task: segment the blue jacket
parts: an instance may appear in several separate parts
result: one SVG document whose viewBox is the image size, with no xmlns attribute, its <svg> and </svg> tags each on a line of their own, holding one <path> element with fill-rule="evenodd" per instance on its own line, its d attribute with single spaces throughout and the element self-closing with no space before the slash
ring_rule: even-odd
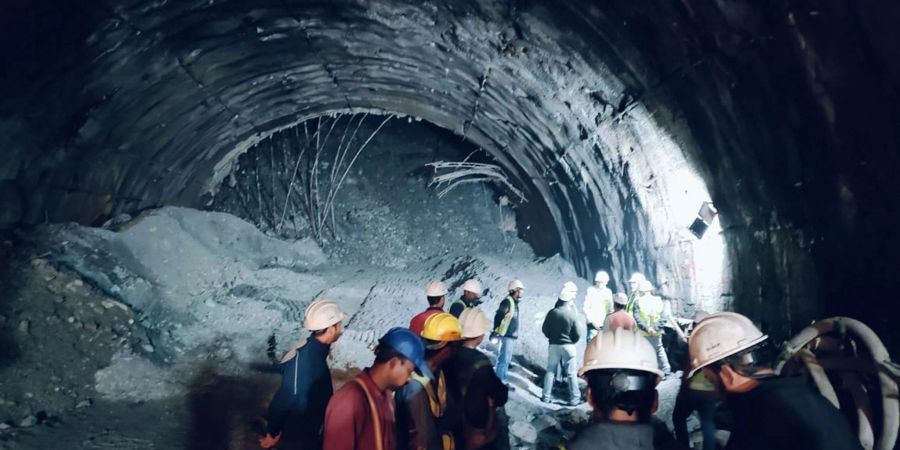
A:
<svg viewBox="0 0 900 450">
<path fill-rule="evenodd" d="M 299 348 L 293 358 L 281 364 L 282 380 L 280 388 L 269 406 L 268 415 L 268 432 L 273 435 L 281 433 L 283 429 L 288 429 L 288 434 L 308 442 L 321 442 L 321 433 L 326 407 L 333 394 L 333 386 L 327 362 L 330 347 L 310 336 L 305 345 Z"/>
</svg>

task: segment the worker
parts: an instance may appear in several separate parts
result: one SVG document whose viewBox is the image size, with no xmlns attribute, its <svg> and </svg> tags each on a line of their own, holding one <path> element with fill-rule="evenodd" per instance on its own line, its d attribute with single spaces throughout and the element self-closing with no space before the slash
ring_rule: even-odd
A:
<svg viewBox="0 0 900 450">
<path fill-rule="evenodd" d="M 508 398 L 508 389 L 497 376 L 488 357 L 477 349 L 491 328 L 491 321 L 480 308 L 466 308 L 461 314 L 459 318 L 463 341 L 461 347 L 445 366 L 448 386 L 453 395 L 459 402 L 463 416 L 462 427 L 457 431 L 457 448 L 473 450 L 490 448 L 499 435 L 501 439 L 509 439 L 499 431 L 502 426 L 496 413 L 496 408 L 503 408 Z"/>
<path fill-rule="evenodd" d="M 603 330 L 613 331 L 619 328 L 623 328 L 632 332 L 637 326 L 635 321 L 633 315 L 625 311 L 628 299 L 626 294 L 620 292 L 615 294 L 613 302 L 613 313 L 606 316 L 603 325 Z"/>
<path fill-rule="evenodd" d="M 583 309 L 587 322 L 587 341 L 590 341 L 598 332 L 602 328 L 604 320 L 613 310 L 613 295 L 611 290 L 607 286 L 609 279 L 608 273 L 604 271 L 598 271 L 594 276 L 595 285 L 587 288 L 584 301 Z"/>
<path fill-rule="evenodd" d="M 518 335 L 519 323 L 519 303 L 524 295 L 524 285 L 519 279 L 513 279 L 508 285 L 508 295 L 502 300 L 495 314 L 492 335 L 492 341 L 496 340 L 499 345 L 499 351 L 495 370 L 497 375 L 504 384 L 508 386 L 508 370 Z"/>
<path fill-rule="evenodd" d="M 715 408 L 721 396 L 715 385 L 711 383 L 701 371 L 694 372 L 693 376 L 687 376 L 690 372 L 690 357 L 686 354 L 681 386 L 676 399 L 672 416 L 673 426 L 677 441 L 683 445 L 690 445 L 687 424 L 688 417 L 693 411 L 697 411 L 703 438 L 702 450 L 714 450 L 716 446 L 716 430 L 714 419 Z M 697 311 L 694 316 L 692 328 L 696 328 L 698 323 L 709 314 L 704 311 Z"/>
<path fill-rule="evenodd" d="M 637 290 L 637 295 L 634 300 L 633 315 L 638 328 L 656 349 L 659 362 L 659 366 L 667 378 L 671 373 L 671 367 L 662 340 L 662 315 L 664 306 L 661 298 L 652 294 L 653 286 L 648 280 L 644 280 L 639 283 Z"/>
<path fill-rule="evenodd" d="M 409 325 L 409 329 L 418 336 L 421 332 L 427 318 L 435 314 L 443 312 L 443 308 L 445 304 L 445 299 L 448 291 L 444 283 L 438 280 L 433 280 L 426 285 L 425 292 L 429 307 L 424 311 L 418 314 L 412 318 Z"/>
<path fill-rule="evenodd" d="M 636 272 L 630 278 L 628 282 L 628 301 L 626 305 L 626 312 L 633 313 L 634 304 L 639 292 L 638 288 L 641 282 L 646 281 L 645 277 L 642 273 Z"/>
<path fill-rule="evenodd" d="M 679 448 L 665 426 L 652 417 L 658 406 L 658 393 L 656 388 L 663 374 L 657 365 L 655 351 L 648 341 L 639 333 L 620 328 L 613 331 L 605 330 L 589 343 L 585 349 L 583 366 L 578 372 L 588 383 L 587 399 L 592 408 L 592 423 L 580 432 L 562 448 L 570 450 L 599 449 L 620 450 L 642 450 Z"/>
<path fill-rule="evenodd" d="M 846 419 L 836 407 L 810 387 L 805 376 L 779 377 L 773 371 L 774 351 L 768 339 L 747 317 L 733 312 L 723 312 L 706 316 L 694 329 L 688 342 L 692 368 L 689 377 L 701 371 L 718 388 L 725 393 L 727 406 L 733 417 L 733 427 L 726 450 L 761 449 L 853 450 L 862 448 Z"/>
<path fill-rule="evenodd" d="M 311 303 L 305 311 L 304 326 L 310 333 L 309 338 L 299 342 L 282 357 L 280 367 L 282 377 L 280 387 L 268 408 L 266 435 L 259 439 L 260 447 L 268 449 L 278 444 L 280 448 L 317 449 L 322 449 L 322 440 L 321 431 L 324 420 L 326 407 L 333 393 L 333 388 L 330 371 L 327 364 L 330 346 L 341 337 L 343 330 L 342 322 L 347 318 L 335 302 L 325 299 L 320 299 Z"/>
<path fill-rule="evenodd" d="M 415 370 L 426 376 L 432 376 L 424 358 L 424 346 L 420 338 L 407 329 L 398 327 L 390 330 L 380 339 L 375 351 L 375 361 L 371 367 L 365 369 L 336 392 L 329 403 L 325 414 L 323 448 L 329 450 L 392 450 L 396 448 L 394 401 L 392 392 L 406 385 Z"/>
<path fill-rule="evenodd" d="M 425 348 L 425 360 L 431 375 L 412 375 L 412 381 L 398 391 L 395 396 L 397 416 L 398 450 L 452 450 L 456 448 L 455 437 L 461 425 L 461 413 L 452 396 L 448 396 L 446 378 L 443 368 L 445 364 L 456 352 L 462 339 L 462 334 L 458 319 L 447 313 L 439 313 L 429 317 L 424 324 L 421 335 Z"/>
<path fill-rule="evenodd" d="M 463 285 L 463 295 L 452 303 L 449 309 L 449 313 L 458 318 L 465 308 L 473 308 L 478 306 L 482 303 L 480 299 L 483 291 L 482 288 L 481 283 L 474 279 L 468 279 Z"/>
<path fill-rule="evenodd" d="M 577 286 L 570 281 L 564 284 L 554 308 L 550 310 L 546 316 L 542 326 L 543 335 L 549 339 L 548 360 L 543 382 L 542 401 L 550 404 L 552 397 L 552 390 L 557 370 L 561 367 L 569 387 L 569 400 L 563 404 L 570 406 L 576 406 L 581 403 L 581 396 L 577 381 L 577 366 L 576 343 L 586 335 L 586 325 L 584 320 L 577 311 L 574 305 L 578 290 Z"/>
</svg>

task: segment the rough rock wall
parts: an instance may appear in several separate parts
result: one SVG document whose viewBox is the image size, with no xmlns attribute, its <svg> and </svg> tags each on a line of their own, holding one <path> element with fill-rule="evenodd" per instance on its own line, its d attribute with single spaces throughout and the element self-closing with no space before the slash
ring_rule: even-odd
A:
<svg viewBox="0 0 900 450">
<path fill-rule="evenodd" d="M 733 306 L 758 318 L 778 336 L 797 330 L 797 325 L 822 314 L 848 313 L 887 330 L 890 291 L 898 260 L 898 201 L 893 176 L 898 167 L 896 22 L 900 7 L 889 3 L 811 1 L 799 3 L 614 1 L 468 1 L 437 3 L 350 0 L 324 3 L 299 1 L 209 2 L 21 2 L 10 7 L 9 42 L 24 43 L 7 51 L 3 67 L 13 67 L 0 106 L 3 145 L 9 155 L 1 194 L 25 209 L 4 221 L 33 223 L 47 219 L 94 222 L 110 214 L 166 203 L 191 204 L 226 172 L 233 157 L 274 130 L 326 112 L 373 109 L 410 114 L 454 131 L 490 151 L 547 207 L 546 215 L 560 237 L 562 250 L 583 274 L 600 265 L 612 265 L 617 279 L 638 268 L 662 278 L 681 262 L 672 250 L 680 225 L 670 199 L 677 192 L 678 167 L 700 170 L 721 215 L 731 256 Z M 686 289 L 678 285 L 666 288 L 676 295 Z"/>
</svg>

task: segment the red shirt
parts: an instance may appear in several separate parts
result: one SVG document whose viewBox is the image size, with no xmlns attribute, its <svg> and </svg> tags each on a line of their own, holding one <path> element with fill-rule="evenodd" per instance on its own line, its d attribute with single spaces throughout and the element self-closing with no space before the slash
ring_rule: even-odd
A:
<svg viewBox="0 0 900 450">
<path fill-rule="evenodd" d="M 426 320 L 431 316 L 435 314 L 443 312 L 443 309 L 440 307 L 432 306 L 412 318 L 409 325 L 409 328 L 415 335 L 420 336 L 425 324 Z"/>
<path fill-rule="evenodd" d="M 603 327 L 605 331 L 613 331 L 619 328 L 623 328 L 632 332 L 636 327 L 636 323 L 632 315 L 624 310 L 618 310 L 608 315 L 605 320 Z"/>
<path fill-rule="evenodd" d="M 328 404 L 325 415 L 323 438 L 323 448 L 330 450 L 376 450 L 376 437 L 371 408 L 363 388 L 356 381 L 350 380 L 335 393 Z M 381 391 L 374 383 L 368 372 L 368 368 L 355 377 L 365 383 L 379 413 L 382 443 L 382 450 L 394 450 L 396 444 L 395 429 L 394 400 L 391 390 Z"/>
</svg>

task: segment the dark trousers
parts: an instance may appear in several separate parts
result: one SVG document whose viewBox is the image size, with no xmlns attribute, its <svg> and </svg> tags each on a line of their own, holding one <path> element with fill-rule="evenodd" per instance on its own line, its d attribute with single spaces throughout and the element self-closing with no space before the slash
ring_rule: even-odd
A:
<svg viewBox="0 0 900 450">
<path fill-rule="evenodd" d="M 689 437 L 687 427 L 688 416 L 694 411 L 698 412 L 701 430 L 703 437 L 703 450 L 715 450 L 715 431 L 714 414 L 717 401 L 711 393 L 699 393 L 683 388 L 678 394 L 672 417 L 675 435 L 678 442 L 685 446 L 689 446 Z"/>
</svg>

